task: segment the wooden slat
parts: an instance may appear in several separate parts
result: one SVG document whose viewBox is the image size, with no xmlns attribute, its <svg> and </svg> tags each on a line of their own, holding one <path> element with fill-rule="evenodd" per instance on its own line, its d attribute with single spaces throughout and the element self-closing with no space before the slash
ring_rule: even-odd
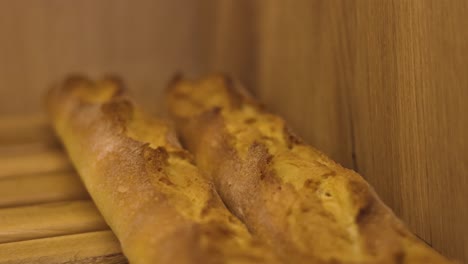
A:
<svg viewBox="0 0 468 264">
<path fill-rule="evenodd" d="M 39 144 L 47 146 L 53 146 L 58 144 L 58 141 L 57 141 L 45 115 L 28 115 L 24 116 L 0 116 L 0 146 L 5 146 L 21 144 Z"/>
<path fill-rule="evenodd" d="M 100 231 L 80 234 L 48 238 L 1 244 L 0 245 L 0 263 L 5 264 L 23 264 L 27 263 L 44 264 L 74 263 L 79 264 L 101 263 L 112 264 L 122 264 L 127 263 L 126 259 L 121 253 L 120 245 L 116 238 L 111 231 Z"/>
<path fill-rule="evenodd" d="M 91 200 L 83 200 L 85 201 L 61 202 L 22 207 L 0 209 L 0 243 L 26 240 L 31 239 L 48 237 L 86 232 L 108 229 L 106 224 L 95 207 Z"/>
<path fill-rule="evenodd" d="M 36 174 L 61 171 L 69 171 L 73 168 L 71 164 L 64 152 L 57 150 L 51 150 L 47 151 L 34 153 L 28 153 L 17 155 L 0 155 L 0 178 L 18 175 Z"/>
<path fill-rule="evenodd" d="M 44 119 L 35 117 L 29 118 L 0 118 L 0 208 L 0 243 L 0 263 L 127 263 L 125 257 L 121 254 L 120 245 L 96 209 L 91 200 L 82 200 L 90 197 L 74 171 L 65 153 L 59 149 L 59 145 L 53 135 Z"/>
<path fill-rule="evenodd" d="M 20 142 L 13 144 L 0 144 L 0 157 L 10 156 L 23 155 L 27 153 L 31 154 L 41 152 L 54 151 L 54 150 L 58 151 L 62 149 L 60 144 L 58 142 L 55 144 L 49 144 L 42 141 L 36 142 Z"/>
<path fill-rule="evenodd" d="M 90 197 L 75 172 L 59 172 L 57 173 L 49 173 L 37 175 L 30 175 L 11 177 L 0 179 L 0 207 L 10 207 L 24 205 L 29 205 L 48 202 L 86 199 Z"/>
</svg>

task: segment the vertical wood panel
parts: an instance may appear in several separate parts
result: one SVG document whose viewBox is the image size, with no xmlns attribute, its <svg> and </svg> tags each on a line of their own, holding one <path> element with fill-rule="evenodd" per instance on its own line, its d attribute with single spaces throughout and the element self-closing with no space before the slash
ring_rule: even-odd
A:
<svg viewBox="0 0 468 264">
<path fill-rule="evenodd" d="M 466 136 L 468 132 L 468 75 L 468 63 L 467 4 L 463 1 L 359 1 L 357 17 L 358 24 L 356 82 L 353 94 L 353 119 L 357 121 L 355 127 L 357 159 L 360 170 L 375 187 L 384 200 L 408 223 L 412 230 L 435 247 L 449 256 L 468 260 L 467 204 L 468 200 L 467 167 L 468 161 Z"/>
<path fill-rule="evenodd" d="M 210 53 L 210 70 L 213 71 L 232 74 L 250 89 L 254 92 L 253 87 L 257 87 L 255 83 L 257 70 L 256 64 L 258 53 L 258 19 L 260 2 L 248 0 L 225 1 L 216 1 L 214 24 L 215 24 L 212 36 L 212 49 Z"/>
<path fill-rule="evenodd" d="M 259 25 L 258 72 L 258 95 L 273 110 L 283 114 L 293 128 L 299 131 L 306 140 L 332 157 L 347 167 L 353 167 L 352 157 L 351 124 L 349 113 L 349 106 L 346 100 L 346 90 L 352 83 L 352 39 L 349 28 L 354 25 L 342 22 L 353 22 L 352 6 L 346 1 L 296 1 L 292 2 L 278 1 L 263 2 Z"/>
<path fill-rule="evenodd" d="M 94 1 L 90 0 L 76 1 L 45 0 L 33 1 L 24 1 L 6 0 L 0 2 L 0 99 L 0 114 L 9 114 L 34 112 L 41 108 L 43 94 L 50 84 L 71 72 L 82 72 L 98 76 L 108 73 L 118 73 L 123 75 L 136 97 L 153 111 L 159 106 L 155 102 L 161 93 L 167 82 L 176 71 L 200 74 L 206 71 L 213 12 L 210 7 L 213 1 L 206 1 L 202 4 L 186 0 L 165 1 L 142 0 L 138 1 L 110 0 Z"/>
<path fill-rule="evenodd" d="M 356 83 L 352 98 L 353 116 L 355 123 L 357 161 L 361 172 L 376 189 L 384 201 L 390 205 L 397 214 L 403 218 L 413 231 L 431 244 L 430 225 L 421 224 L 429 218 L 429 198 L 428 193 L 429 183 L 420 159 L 423 154 L 425 146 L 413 142 L 421 131 L 416 105 L 418 100 L 414 91 L 415 75 L 420 75 L 421 67 L 409 69 L 411 63 L 420 58 L 419 54 L 413 53 L 409 44 L 405 47 L 400 46 L 407 41 L 409 30 L 414 30 L 409 17 L 402 13 L 402 6 L 397 2 L 386 1 L 380 2 L 362 1 L 357 9 L 357 26 L 359 30 L 357 41 L 357 54 Z M 400 25 L 407 25 L 407 30 L 401 30 Z"/>
</svg>

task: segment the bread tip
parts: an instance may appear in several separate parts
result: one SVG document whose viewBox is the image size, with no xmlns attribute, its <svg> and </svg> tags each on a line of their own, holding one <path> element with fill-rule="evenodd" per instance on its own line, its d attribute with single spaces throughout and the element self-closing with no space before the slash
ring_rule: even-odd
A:
<svg viewBox="0 0 468 264">
<path fill-rule="evenodd" d="M 69 74 L 63 81 L 62 85 L 63 89 L 72 89 L 82 84 L 91 84 L 91 80 L 83 74 L 77 73 L 72 73 L 74 74 Z"/>
<path fill-rule="evenodd" d="M 113 97 L 121 96 L 127 92 L 127 86 L 125 82 L 119 75 L 115 74 L 111 73 L 113 74 L 106 74 L 102 80 L 104 82 L 109 82 L 113 84 L 116 88 L 113 94 Z"/>
<path fill-rule="evenodd" d="M 166 91 L 170 90 L 171 88 L 172 87 L 176 85 L 184 79 L 184 74 L 182 72 L 178 71 L 169 79 Z"/>
</svg>

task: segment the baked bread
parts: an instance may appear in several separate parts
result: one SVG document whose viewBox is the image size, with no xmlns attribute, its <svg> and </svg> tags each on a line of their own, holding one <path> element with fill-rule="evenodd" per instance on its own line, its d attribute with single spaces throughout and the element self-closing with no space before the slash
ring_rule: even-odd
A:
<svg viewBox="0 0 468 264">
<path fill-rule="evenodd" d="M 342 167 L 315 149 L 305 144 L 288 129 L 283 119 L 268 112 L 251 98 L 238 84 L 220 75 L 215 75 L 196 81 L 184 80 L 178 76 L 169 86 L 167 101 L 169 111 L 175 122 L 182 141 L 193 154 L 199 168 L 213 179 L 218 192 L 229 209 L 245 223 L 251 232 L 276 249 L 283 259 L 292 263 L 448 263 L 449 261 L 411 234 L 388 207 L 384 205 L 366 181 L 355 172 Z"/>
<path fill-rule="evenodd" d="M 47 97 L 47 105 L 55 129 L 86 187 L 104 218 L 115 233 L 121 243 L 124 253 L 132 263 L 277 263 L 276 258 L 265 246 L 254 240 L 243 224 L 227 210 L 210 182 L 200 174 L 188 152 L 181 148 L 174 133 L 165 122 L 149 117 L 139 109 L 127 98 L 121 85 L 114 77 L 97 82 L 92 82 L 82 77 L 71 77 L 64 84 L 51 90 Z"/>
</svg>

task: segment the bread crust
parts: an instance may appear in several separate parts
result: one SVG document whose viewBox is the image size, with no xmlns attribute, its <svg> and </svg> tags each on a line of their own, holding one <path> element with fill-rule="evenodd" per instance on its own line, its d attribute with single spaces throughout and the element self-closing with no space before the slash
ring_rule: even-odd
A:
<svg viewBox="0 0 468 264">
<path fill-rule="evenodd" d="M 171 127 L 166 122 L 149 117 L 129 100 L 120 81 L 115 78 L 108 78 L 94 83 L 83 77 L 76 76 L 68 79 L 62 84 L 52 89 L 47 96 L 47 106 L 55 128 L 87 189 L 106 221 L 115 233 L 121 243 L 124 253 L 132 263 L 277 263 L 276 257 L 264 245 L 253 239 L 243 224 L 227 210 L 210 182 L 202 176 L 194 165 L 190 154 L 181 148 Z"/>
<path fill-rule="evenodd" d="M 284 260 L 293 263 L 449 263 L 449 261 L 415 237 L 380 199 L 366 181 L 354 171 L 344 168 L 313 148 L 307 145 L 289 130 L 283 119 L 268 112 L 235 82 L 221 75 L 215 75 L 195 81 L 179 78 L 172 82 L 167 92 L 168 109 L 174 120 L 183 143 L 194 155 L 198 167 L 213 179 L 218 192 L 229 209 L 245 223 L 251 232 L 277 250 Z"/>
</svg>

